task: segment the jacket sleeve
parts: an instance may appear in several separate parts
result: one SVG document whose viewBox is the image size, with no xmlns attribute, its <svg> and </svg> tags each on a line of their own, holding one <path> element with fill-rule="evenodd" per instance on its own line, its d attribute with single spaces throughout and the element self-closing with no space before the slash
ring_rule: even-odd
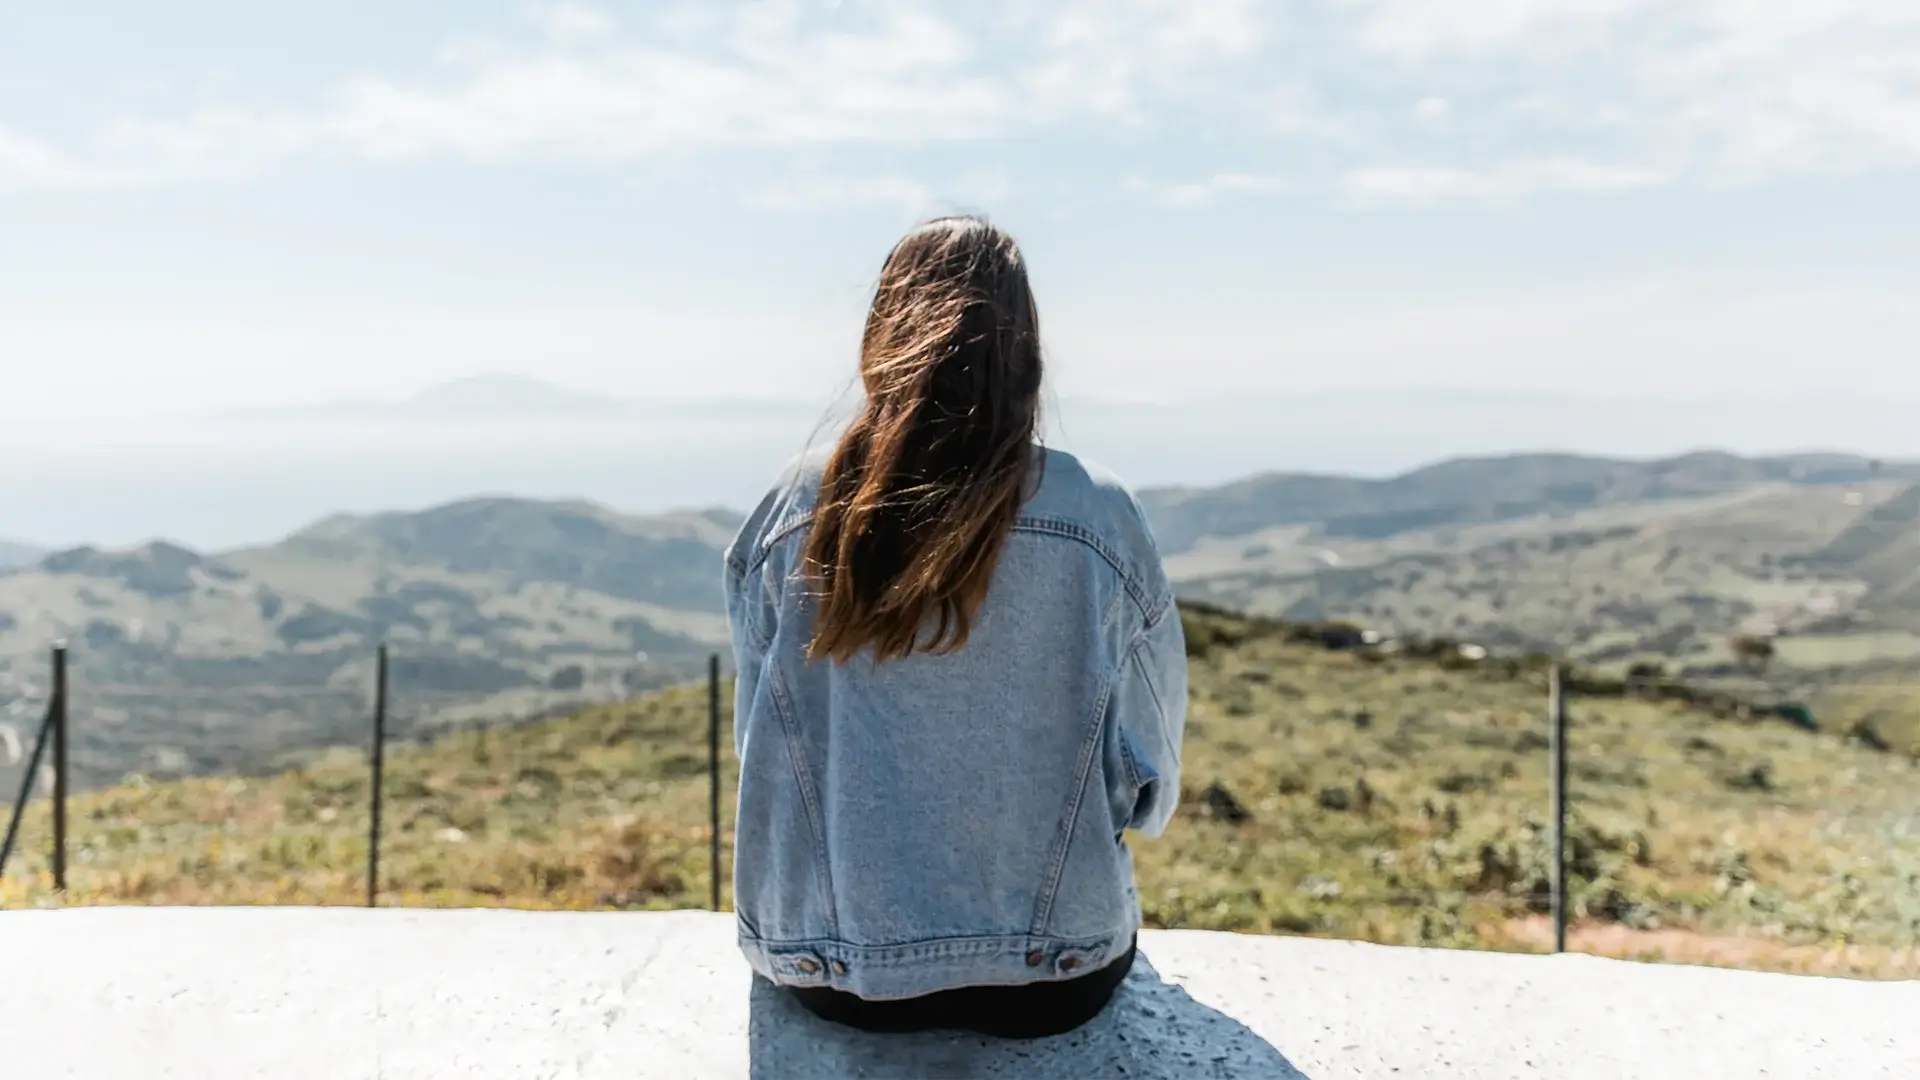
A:
<svg viewBox="0 0 1920 1080">
<path fill-rule="evenodd" d="M 736 676 L 732 714 L 734 747 L 737 759 L 744 757 L 747 732 L 746 718 L 751 714 L 750 706 L 757 692 L 764 661 L 764 652 L 757 630 L 752 624 L 746 592 L 746 573 L 744 567 L 732 558 L 731 551 L 725 565 L 724 590 Z"/>
<path fill-rule="evenodd" d="M 1182 745 L 1188 700 L 1188 682 L 1185 641 L 1178 609 L 1169 593 L 1137 636 L 1116 676 L 1109 708 L 1118 737 L 1119 775 L 1131 789 L 1130 809 L 1125 816 L 1125 826 L 1153 838 L 1163 833 L 1179 803 Z M 1129 803 L 1124 793 L 1119 793 L 1121 807 Z"/>
<path fill-rule="evenodd" d="M 749 516 L 724 554 L 723 591 L 736 674 L 733 709 L 733 734 L 736 756 L 744 757 L 752 705 L 759 690 L 775 616 L 773 605 L 769 603 L 763 569 L 756 558 L 757 540 L 777 502 L 771 492 Z"/>
</svg>

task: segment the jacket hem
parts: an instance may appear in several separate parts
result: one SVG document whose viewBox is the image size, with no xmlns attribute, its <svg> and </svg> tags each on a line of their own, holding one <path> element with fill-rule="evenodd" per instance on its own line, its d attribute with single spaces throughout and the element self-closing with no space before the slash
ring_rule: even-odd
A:
<svg viewBox="0 0 1920 1080">
<path fill-rule="evenodd" d="M 1118 959 L 1132 944 L 1137 925 L 1089 937 L 1069 938 L 1044 935 L 995 935 L 930 939 L 882 946 L 864 946 L 827 938 L 771 942 L 754 936 L 742 926 L 737 941 L 752 970 L 776 985 L 794 987 L 829 987 L 869 1000 L 895 1000 L 968 986 L 1007 986 L 1066 980 L 1082 976 Z"/>
</svg>

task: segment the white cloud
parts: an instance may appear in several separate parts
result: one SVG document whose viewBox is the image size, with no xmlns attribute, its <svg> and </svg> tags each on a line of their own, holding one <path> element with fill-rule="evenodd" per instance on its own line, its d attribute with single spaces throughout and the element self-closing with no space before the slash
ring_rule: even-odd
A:
<svg viewBox="0 0 1920 1080">
<path fill-rule="evenodd" d="M 1255 108 L 1262 122 L 1258 127 L 1287 143 L 1305 142 L 1341 148 L 1350 151 L 1364 147 L 1371 122 L 1362 109 L 1337 103 L 1329 92 L 1300 77 L 1295 77 L 1265 95 Z"/>
<path fill-rule="evenodd" d="M 925 217 L 940 213 L 975 212 L 1009 197 L 1015 190 L 1011 177 L 1005 168 L 972 169 L 936 185 L 899 174 L 860 176 L 795 175 L 751 190 L 745 197 L 747 204 L 770 210 L 797 211 L 888 206 L 914 217 Z"/>
<path fill-rule="evenodd" d="M 1481 169 L 1410 166 L 1361 168 L 1347 177 L 1347 192 L 1364 200 L 1427 202 L 1454 199 L 1506 199 L 1538 193 L 1565 192 L 1608 193 L 1652 186 L 1667 182 L 1668 176 L 1656 170 L 1627 166 L 1600 165 L 1571 157 L 1508 162 Z"/>
<path fill-rule="evenodd" d="M 800 211 L 847 206 L 889 205 L 911 214 L 925 213 L 936 199 L 932 190 L 919 181 L 900 176 L 883 175 L 870 177 L 824 179 L 820 178 L 790 180 L 785 183 L 759 189 L 748 195 L 748 203 L 767 209 Z"/>
<path fill-rule="evenodd" d="M 60 149 L 34 136 L 0 126 L 0 191 L 10 187 L 72 187 L 93 186 L 109 181 L 110 177 L 98 168 L 76 160 Z"/>
<path fill-rule="evenodd" d="M 533 21 L 551 37 L 560 41 L 583 41 L 607 38 L 615 31 L 616 23 L 610 14 L 602 9 L 569 3 L 557 3 L 534 8 L 530 13 Z"/>
<path fill-rule="evenodd" d="M 1468 57 L 1503 58 L 1523 49 L 1547 48 L 1556 54 L 1609 43 L 1622 21 L 1661 0 L 1450 0 L 1446 4 L 1425 0 L 1361 0 L 1356 35 L 1363 47 L 1408 59 L 1423 59 L 1439 54 Z"/>
<path fill-rule="evenodd" d="M 174 118 L 121 117 L 60 160 L 112 159 L 150 179 L 229 175 L 302 154 L 393 160 L 451 157 L 478 161 L 627 159 L 665 150 L 723 146 L 790 147 L 899 142 L 936 143 L 996 136 L 1123 110 L 1172 92 L 1179 78 L 1218 55 L 1242 55 L 1258 40 L 1255 8 L 1245 0 L 1134 0 L 1117 8 L 1089 5 L 1057 13 L 1010 67 L 1003 48 L 982 49 L 956 22 L 924 4 L 906 2 L 829 8 L 826 19 L 793 0 L 759 0 L 749 3 L 681 7 L 652 23 L 653 35 L 624 33 L 603 11 L 571 4 L 536 7 L 529 12 L 545 39 L 531 46 L 469 40 L 442 50 L 434 77 L 360 74 L 343 78 L 312 107 L 274 112 L 237 106 L 205 107 Z M 20 183 L 64 187 L 76 171 L 15 160 L 0 156 L 0 168 Z M 1004 14 L 1017 21 L 1029 8 L 1013 3 Z"/>
<path fill-rule="evenodd" d="M 1355 36 L 1358 46 L 1401 76 L 1451 84 L 1485 98 L 1486 123 L 1503 128 L 1509 140 L 1577 137 L 1597 146 L 1621 144 L 1648 169 L 1713 183 L 1793 172 L 1905 169 L 1920 165 L 1920 0 L 1451 0 L 1362 0 Z"/>
<path fill-rule="evenodd" d="M 1046 49 L 1036 65 L 1024 78 L 1033 105 L 1140 120 L 1148 97 L 1162 99 L 1207 78 L 1221 61 L 1245 60 L 1255 55 L 1267 32 L 1261 6 L 1251 0 L 1078 0 L 1055 8 L 1038 29 Z"/>
<path fill-rule="evenodd" d="M 1015 0 L 936 4 L 928 0 L 710 0 L 618 19 L 577 1 L 526 7 L 537 37 L 455 41 L 423 72 L 343 73 L 305 104 L 274 109 L 219 98 L 176 115 L 121 115 L 94 129 L 29 137 L 0 126 L 0 186 L 45 187 L 241 175 L 296 159 L 602 161 L 716 147 L 801 148 L 946 144 L 1042 134 L 1149 130 L 1178 136 L 1197 119 L 1236 133 L 1235 154 L 1311 146 L 1317 171 L 1286 177 L 1293 189 L 1330 175 L 1347 191 L 1500 197 L 1535 191 L 1608 191 L 1659 183 L 1719 184 L 1798 172 L 1860 172 L 1920 168 L 1920 0 L 1306 0 L 1285 6 L 1248 0 L 1069 0 L 1044 7 Z M 1156 195 L 1200 202 L 1234 186 L 1205 180 Z M 1433 160 L 1438 129 L 1447 131 L 1451 157 Z M 1215 172 L 1220 163 L 1194 161 L 1195 174 Z"/>
<path fill-rule="evenodd" d="M 1172 184 L 1156 184 L 1136 179 L 1127 184 L 1130 189 L 1150 192 L 1166 203 L 1177 206 L 1194 206 L 1210 202 L 1222 195 L 1237 194 L 1274 194 L 1288 190 L 1288 183 L 1281 177 L 1230 171 L 1213 174 L 1203 180 Z"/>
<path fill-rule="evenodd" d="M 1008 94 L 991 80 L 962 68 L 966 46 L 945 22 L 908 8 L 888 8 L 877 26 L 862 32 L 804 33 L 774 3 L 751 6 L 732 21 L 718 56 L 639 43 L 478 54 L 441 80 L 359 77 L 342 85 L 323 109 L 300 117 L 252 117 L 252 132 L 232 131 L 231 143 L 266 142 L 275 130 L 297 133 L 314 147 L 382 159 L 448 156 L 487 161 L 533 158 L 624 159 L 670 148 L 739 145 L 784 146 L 977 137 L 999 127 L 1010 114 Z M 187 137 L 204 131 L 204 117 L 192 117 L 185 126 Z"/>
</svg>

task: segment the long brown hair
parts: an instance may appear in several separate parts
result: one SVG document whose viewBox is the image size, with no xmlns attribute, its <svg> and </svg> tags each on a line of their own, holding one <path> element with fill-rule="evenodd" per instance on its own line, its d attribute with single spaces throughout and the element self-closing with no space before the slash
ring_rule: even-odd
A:
<svg viewBox="0 0 1920 1080">
<path fill-rule="evenodd" d="M 1011 237 L 977 217 L 945 217 L 926 222 L 898 241 L 884 265 L 863 333 L 859 366 L 867 399 L 827 461 L 805 550 L 805 571 L 819 599 L 808 656 L 846 661 L 870 643 L 879 662 L 918 652 L 949 652 L 964 645 L 1032 476 L 1042 373 L 1038 318 L 1021 253 Z M 937 632 L 923 643 L 921 631 L 937 619 Z"/>
</svg>

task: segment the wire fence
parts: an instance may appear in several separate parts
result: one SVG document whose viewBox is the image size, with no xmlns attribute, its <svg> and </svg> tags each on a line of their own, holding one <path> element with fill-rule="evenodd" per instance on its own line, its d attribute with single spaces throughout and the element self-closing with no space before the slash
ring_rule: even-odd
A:
<svg viewBox="0 0 1920 1080">
<path fill-rule="evenodd" d="M 328 843 L 308 859 L 336 870 L 354 860 L 361 868 L 352 890 L 368 906 L 407 900 L 389 887 L 381 864 L 393 841 L 395 799 L 420 801 L 405 775 L 394 789 L 393 762 L 408 767 L 437 744 L 466 739 L 488 756 L 516 731 L 631 699 L 633 686 L 586 687 L 562 694 L 468 694 L 405 685 L 405 710 L 393 706 L 399 664 L 387 645 L 373 650 L 369 686 L 195 688 L 67 681 L 67 647 L 51 650 L 47 696 L 35 718 L 15 699 L 10 724 L 0 720 L 0 790 L 10 801 L 0 856 L 0 904 L 12 893 L 36 896 L 35 878 L 44 878 L 39 898 L 81 902 L 135 899 L 112 855 L 129 851 L 131 834 L 145 834 L 141 854 L 202 849 L 238 832 L 209 784 L 279 783 L 288 802 L 313 793 L 324 806 L 276 830 L 299 840 L 342 837 L 340 827 L 365 818 L 365 832 L 348 847 Z M 711 907 L 722 900 L 722 746 L 733 746 L 720 738 L 720 656 L 711 655 L 707 668 L 707 834 L 701 838 Z M 297 898 L 336 904 L 343 898 L 338 871 Z M 518 753 L 508 750 L 504 767 L 517 774 L 540 769 L 534 761 L 550 752 Z M 249 898 L 208 879 L 195 901 Z M 165 745 L 142 739 L 158 708 L 167 717 Z M 74 839 L 66 823 L 78 798 L 89 825 Z M 85 883 L 71 880 L 74 861 L 97 871 Z M 196 758 L 196 735 L 218 747 Z M 403 805 L 399 824 L 410 831 L 416 817 Z M 155 794 L 164 804 L 143 803 L 126 794 Z M 260 708 L 287 709 L 281 724 Z M 190 867 L 195 858 L 182 854 L 172 868 Z M 556 789 L 549 801 L 564 801 L 571 793 Z M 648 733 L 636 729 L 625 733 L 631 743 Z M 648 798 L 642 787 L 629 801 Z"/>
<path fill-rule="evenodd" d="M 4 876 L 31 790 L 38 776 L 41 753 L 49 742 L 53 747 L 51 864 L 55 891 L 67 890 L 67 847 L 68 759 L 66 750 L 71 724 L 66 648 L 57 646 L 52 652 L 53 692 L 16 794 L 0 858 L 0 879 Z M 1549 905 L 1556 953 L 1565 949 L 1567 916 L 1566 845 L 1566 723 L 1565 690 L 1559 667 L 1550 670 L 1546 728 L 1549 777 L 1549 814 L 1552 857 Z M 380 899 L 380 862 L 390 687 L 388 646 L 377 648 L 371 714 L 371 737 L 368 744 L 369 790 L 365 882 L 365 906 L 378 906 Z M 707 823 L 709 907 L 717 912 L 722 907 L 721 772 L 722 684 L 720 658 L 716 653 L 709 658 L 706 686 L 707 722 L 706 731 Z"/>
<path fill-rule="evenodd" d="M 161 785 L 134 784 L 135 795 L 101 783 L 92 786 L 125 805 L 85 803 L 80 866 L 107 867 L 100 844 L 171 843 L 159 817 L 213 826 L 194 834 L 166 871 L 202 875 L 217 898 L 227 823 L 264 814 L 280 815 L 255 842 L 254 861 L 290 867 L 321 862 L 332 868 L 330 902 L 339 902 L 344 887 L 367 906 L 419 903 L 421 891 L 439 889 L 459 901 L 491 898 L 564 906 L 586 903 L 726 907 L 733 761 L 721 657 L 707 657 L 704 685 L 685 686 L 652 712 L 619 712 L 556 735 L 522 715 L 504 727 L 483 715 L 458 725 L 396 724 L 390 651 L 383 645 L 374 654 L 369 687 L 312 690 L 307 701 L 339 709 L 339 729 L 360 728 L 360 749 L 335 747 L 322 765 L 300 765 L 281 806 L 266 808 L 222 795 L 238 782 L 229 774 L 185 780 L 202 786 L 192 798 Z M 1626 695 L 1654 703 L 1669 700 L 1753 719 L 1755 709 L 1792 726 L 1794 707 L 1671 685 L 1613 685 L 1553 663 L 1545 668 L 1531 726 L 1507 741 L 1545 767 L 1541 871 L 1522 866 L 1535 856 L 1481 848 L 1462 857 L 1479 859 L 1481 878 L 1519 877 L 1526 905 L 1545 919 L 1550 951 L 1568 951 L 1570 927 L 1609 902 L 1589 897 L 1597 840 L 1573 812 L 1573 784 L 1632 784 L 1632 762 L 1607 759 L 1597 730 L 1584 746 L 1570 744 L 1570 706 Z M 71 822 L 73 747 L 93 719 L 92 710 L 75 708 L 82 680 L 69 679 L 67 649 L 55 648 L 49 661 L 45 708 L 30 735 L 0 748 L 0 759 L 21 765 L 0 853 L 0 891 L 29 844 L 41 844 L 51 892 L 65 898 L 77 887 Z M 1891 905 L 1911 912 L 1912 943 L 1920 946 L 1920 778 L 1904 804 L 1872 820 L 1830 819 L 1823 829 L 1881 830 L 1894 870 L 1911 863 L 1910 896 Z M 1706 874 L 1704 889 L 1741 895 L 1759 909 L 1772 902 L 1754 881 L 1766 871 L 1738 853 Z M 440 858 L 415 839 L 422 834 L 456 845 L 484 829 L 505 834 L 514 846 L 503 855 L 464 864 Z M 159 873 L 116 867 L 108 903 L 169 895 Z M 1234 823 L 1247 811 L 1213 788 L 1183 793 L 1189 814 Z M 388 752 L 395 744 L 428 747 L 460 739 L 458 762 L 486 763 L 480 771 Z M 1726 783 L 1765 793 L 1773 781 L 1761 763 L 1751 774 L 1730 773 Z M 1327 812 L 1351 808 L 1344 788 L 1307 793 Z M 585 852 L 572 863 L 536 849 L 557 836 Z M 397 840 L 406 850 L 402 882 L 394 883 L 382 856 Z M 46 792 L 45 834 L 26 828 L 34 791 Z M 1461 831 L 1451 801 L 1431 812 L 1442 837 Z M 1844 907 L 1867 883 L 1837 882 L 1834 904 Z M 140 689 L 107 684 L 93 689 L 95 703 Z M 504 858 L 525 889 L 487 884 L 502 875 Z M 188 703 L 213 696 L 176 687 L 166 697 Z M 654 820 L 624 821 L 651 804 L 666 807 Z M 347 847 L 335 844 L 360 819 L 365 831 Z M 578 702 L 552 708 L 531 720 L 578 711 Z M 1362 806 L 1374 797 L 1363 776 L 1354 789 Z M 596 873 L 612 883 L 581 901 Z M 1488 736 L 1467 730 L 1449 734 L 1471 744 Z M 1898 886 L 1897 873 L 1873 879 L 1875 887 Z M 1611 797 L 1594 789 L 1585 798 L 1603 808 Z M 538 831 L 527 824 L 530 811 L 548 816 Z M 1920 958 L 1910 947 L 1906 963 L 1920 975 Z M 1362 709 L 1352 723 L 1372 724 Z M 1755 814 L 1781 811 L 1761 803 Z"/>
</svg>

